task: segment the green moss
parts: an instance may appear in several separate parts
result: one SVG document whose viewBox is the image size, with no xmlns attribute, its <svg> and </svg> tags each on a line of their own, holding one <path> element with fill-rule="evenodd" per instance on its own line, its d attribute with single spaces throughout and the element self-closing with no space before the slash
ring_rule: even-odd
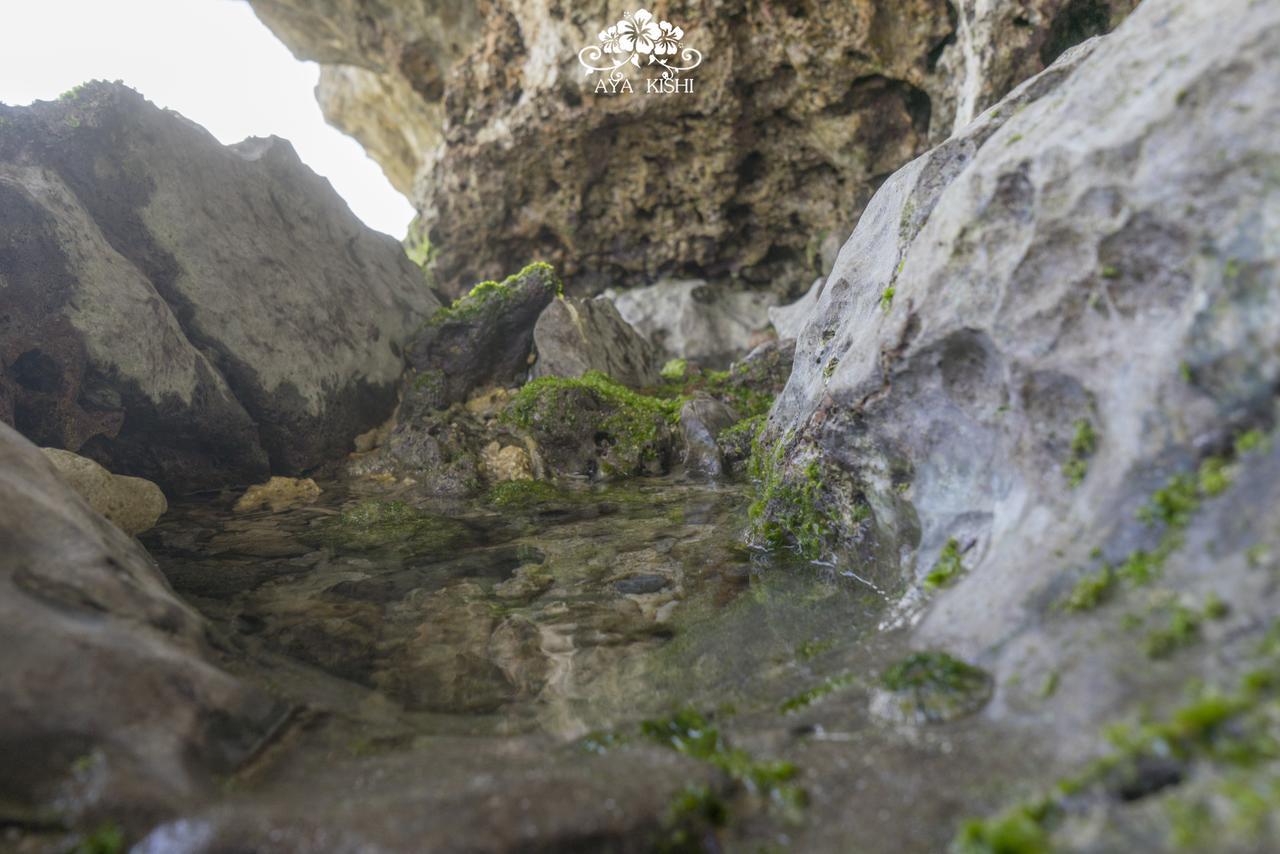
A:
<svg viewBox="0 0 1280 854">
<path fill-rule="evenodd" d="M 688 374 L 688 364 L 686 359 L 672 359 L 663 366 L 660 372 L 660 376 L 665 380 L 669 382 L 678 382 L 685 379 Z"/>
<path fill-rule="evenodd" d="M 1117 279 L 1120 275 L 1120 271 L 1115 265 L 1104 265 L 1101 269 L 1101 276 L 1105 279 Z"/>
<path fill-rule="evenodd" d="M 697 760 L 709 763 L 722 771 L 753 793 L 768 797 L 783 807 L 803 801 L 803 795 L 790 784 L 797 774 L 796 766 L 784 761 L 758 760 L 742 749 L 729 747 L 716 725 L 694 708 L 686 708 L 665 719 L 645 720 L 641 725 L 641 732 L 652 740 Z"/>
<path fill-rule="evenodd" d="M 485 497 L 486 503 L 502 508 L 513 507 L 521 507 L 552 502 L 564 497 L 562 491 L 552 483 L 528 479 L 521 479 L 494 484 Z"/>
<path fill-rule="evenodd" d="M 1144 640 L 1144 650 L 1148 657 L 1159 659 L 1169 657 L 1175 652 L 1199 640 L 1202 620 L 1202 615 L 1194 610 L 1180 605 L 1175 608 L 1166 625 L 1149 633 Z"/>
<path fill-rule="evenodd" d="M 780 713 L 786 714 L 794 712 L 807 707 L 821 699 L 831 694 L 857 684 L 858 678 L 852 674 L 844 674 L 827 679 L 815 686 L 788 698 L 779 706 Z"/>
<path fill-rule="evenodd" d="M 1091 422 L 1087 419 L 1079 419 L 1074 424 L 1074 430 L 1068 459 L 1063 463 L 1062 470 L 1064 476 L 1072 487 L 1080 485 L 1084 480 L 1088 471 L 1089 460 L 1096 452 L 1098 441 L 1097 435 Z"/>
<path fill-rule="evenodd" d="M 829 379 L 834 373 L 840 362 L 839 358 L 834 356 L 828 360 L 822 371 L 823 379 Z"/>
<path fill-rule="evenodd" d="M 880 307 L 883 311 L 887 312 L 891 309 L 896 289 L 892 285 L 884 289 L 880 297 L 879 302 Z"/>
<path fill-rule="evenodd" d="M 816 460 L 810 460 L 799 477 L 783 472 L 781 462 L 783 443 L 779 442 L 766 449 L 762 435 L 756 438 L 748 465 L 748 473 L 756 485 L 756 497 L 748 509 L 752 537 L 767 548 L 793 547 L 803 557 L 810 560 L 821 558 L 835 532 L 835 516 L 822 508 L 823 486 L 820 467 Z"/>
<path fill-rule="evenodd" d="M 102 825 L 81 839 L 73 850 L 75 854 L 121 854 L 125 849 L 124 835 L 120 828 L 111 821 Z"/>
<path fill-rule="evenodd" d="M 819 639 L 815 638 L 804 641 L 797 645 L 796 650 L 796 656 L 799 661 L 809 661 L 834 647 L 835 643 L 835 639 Z"/>
<path fill-rule="evenodd" d="M 943 652 L 928 651 L 914 653 L 897 662 L 884 673 L 881 679 L 882 686 L 888 691 L 898 696 L 898 709 L 905 717 L 921 722 L 941 722 L 954 719 L 977 710 L 989 700 L 993 686 L 991 678 L 985 671 Z"/>
<path fill-rule="evenodd" d="M 603 373 L 592 371 L 577 379 L 553 377 L 540 378 L 526 384 L 512 400 L 503 414 L 503 420 L 522 429 L 548 437 L 566 432 L 575 435 L 588 427 L 593 435 L 607 437 L 608 448 L 600 462 L 607 475 L 632 475 L 660 456 L 668 430 L 679 419 L 680 401 L 647 396 L 628 389 Z M 598 405 L 585 409 L 579 404 L 585 395 Z"/>
<path fill-rule="evenodd" d="M 466 527 L 457 521 L 418 510 L 400 501 L 367 500 L 359 503 L 335 517 L 329 517 L 305 537 L 318 544 L 340 550 L 371 550 L 388 546 L 417 552 L 428 551 L 438 552 L 454 547 L 468 536 Z"/>
<path fill-rule="evenodd" d="M 1254 429 L 1246 432 L 1240 435 L 1236 440 L 1234 444 L 1234 450 L 1237 457 L 1243 456 L 1256 450 L 1265 449 L 1268 445 L 1268 440 L 1266 434 L 1259 430 Z"/>
<path fill-rule="evenodd" d="M 951 847 L 955 854 L 1049 854 L 1052 850 L 1047 833 L 1042 825 L 1042 816 L 1031 806 L 1020 806 L 990 820 L 971 820 L 964 823 Z"/>
<path fill-rule="evenodd" d="M 535 262 L 501 282 L 491 280 L 478 283 L 467 294 L 455 299 L 450 306 L 439 309 L 427 322 L 429 326 L 438 326 L 448 322 L 466 321 L 478 315 L 491 303 L 504 301 L 512 295 L 516 284 L 520 281 L 535 274 L 544 274 L 554 281 L 557 295 L 563 295 L 563 285 L 552 266 L 544 262 Z"/>
<path fill-rule="evenodd" d="M 932 569 L 926 576 L 924 582 L 925 589 L 935 589 L 948 586 L 954 583 L 964 572 L 959 543 L 955 538 L 950 538 L 945 545 Z"/>
<path fill-rule="evenodd" d="M 1197 477 L 1186 474 L 1178 474 L 1169 479 L 1166 486 L 1156 491 L 1147 505 L 1140 509 L 1138 518 L 1151 525 L 1162 524 L 1169 528 L 1178 529 L 1185 528 L 1193 515 L 1199 508 L 1200 500 Z"/>
<path fill-rule="evenodd" d="M 1109 598 L 1115 588 L 1116 574 L 1110 566 L 1103 566 L 1100 570 L 1083 576 L 1077 583 L 1063 604 L 1064 609 L 1071 611 L 1085 611 L 1097 608 Z"/>
<path fill-rule="evenodd" d="M 725 826 L 729 818 L 729 808 L 724 800 L 706 785 L 689 785 L 680 790 L 673 799 L 666 816 L 664 836 L 654 848 L 661 854 L 700 854 L 705 851 L 704 842 L 708 835 Z"/>
</svg>

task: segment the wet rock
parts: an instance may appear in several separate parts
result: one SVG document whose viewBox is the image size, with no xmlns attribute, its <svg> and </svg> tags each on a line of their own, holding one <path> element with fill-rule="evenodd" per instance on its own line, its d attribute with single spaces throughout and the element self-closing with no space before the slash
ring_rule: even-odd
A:
<svg viewBox="0 0 1280 854">
<path fill-rule="evenodd" d="M 270 472 L 294 474 L 348 452 L 354 437 L 385 419 L 393 407 L 403 366 L 400 348 L 437 303 L 424 286 L 421 274 L 394 241 L 363 226 L 324 180 L 305 167 L 285 140 L 255 138 L 227 148 L 182 116 L 159 109 L 121 84 L 92 83 L 57 101 L 0 109 L 0 271 L 8 284 L 0 297 L 0 416 L 34 441 L 89 456 L 113 471 L 148 478 L 172 494 L 260 481 Z"/>
<path fill-rule="evenodd" d="M 873 711 L 888 719 L 911 723 L 944 723 L 976 712 L 989 702 L 993 688 L 993 679 L 985 671 L 940 652 L 922 652 L 912 654 L 888 669 L 882 678 L 882 692 L 873 699 Z"/>
<path fill-rule="evenodd" d="M 725 387 L 729 396 L 742 398 L 751 395 L 773 398 L 783 391 L 791 375 L 796 351 L 795 339 L 787 338 L 761 344 L 731 366 Z"/>
<path fill-rule="evenodd" d="M 690 475 L 715 479 L 725 474 L 725 462 L 717 441 L 718 435 L 739 421 L 737 414 L 720 401 L 707 397 L 697 397 L 684 403 L 680 412 L 681 435 L 684 447 L 684 466 Z"/>
<path fill-rule="evenodd" d="M 794 372 L 768 423 L 783 479 L 797 489 L 816 484 L 807 522 L 860 549 L 860 557 L 897 575 L 899 547 L 919 556 L 903 566 L 922 578 L 950 537 L 977 539 L 969 582 L 1017 601 L 1028 587 L 1024 555 L 1058 542 L 1100 541 L 1115 520 L 1154 489 L 1145 474 L 1206 440 L 1226 442 L 1245 413 L 1268 410 L 1280 364 L 1257 343 L 1280 322 L 1280 306 L 1262 295 L 1279 274 L 1275 253 L 1251 237 L 1273 194 L 1251 164 L 1277 155 L 1275 115 L 1231 107 L 1236 97 L 1269 102 L 1280 96 L 1262 43 L 1207 38 L 1205 11 L 1145 2 L 1116 33 L 1070 52 L 952 139 L 894 175 L 883 186 L 840 255 L 797 346 Z M 994 602 L 973 600 L 969 619 L 994 631 Z M 1249 32 L 1266 32 L 1271 13 L 1248 4 Z M 1198 59 L 1171 71 L 1168 57 L 1187 54 Z M 1153 83 L 1134 88 L 1117 83 L 1150 73 Z M 1042 512 L 1058 522 L 1031 523 Z M 1069 155 L 1056 145 L 1071 138 Z"/>
<path fill-rule="evenodd" d="M 458 497 L 475 494 L 483 485 L 482 449 L 492 440 L 490 430 L 458 404 L 442 411 L 427 406 L 402 405 L 398 422 L 381 448 L 346 464 L 346 471 L 355 476 L 408 481 L 425 494 Z"/>
<path fill-rule="evenodd" d="M 524 448 L 513 445 L 503 446 L 495 440 L 483 448 L 482 459 L 487 477 L 491 483 L 531 480 L 534 475 L 529 453 Z"/>
<path fill-rule="evenodd" d="M 400 500 L 366 499 L 344 510 L 340 515 L 323 518 L 307 536 L 315 544 L 343 551 L 354 552 L 388 549 L 416 554 L 443 554 L 468 538 L 467 528 L 462 523 L 419 509 Z"/>
<path fill-rule="evenodd" d="M 669 469 L 674 449 L 672 422 L 676 412 L 674 402 L 637 394 L 599 373 L 589 373 L 580 379 L 541 378 L 528 383 L 512 402 L 504 418 L 512 425 L 525 433 L 535 442 L 541 459 L 553 476 L 580 476 L 605 478 L 664 473 Z"/>
<path fill-rule="evenodd" d="M 149 530 L 168 509 L 167 500 L 158 486 L 144 479 L 112 474 L 94 461 L 60 449 L 41 449 L 58 471 L 59 477 L 82 497 L 94 509 L 131 536 Z"/>
<path fill-rule="evenodd" d="M 709 285 L 705 280 L 663 281 L 655 285 L 614 294 L 613 298 L 622 317 L 655 345 L 665 359 L 688 359 L 710 367 L 724 367 L 770 337 L 768 309 L 776 303 L 776 298 L 765 292 L 735 291 Z"/>
<path fill-rule="evenodd" d="M 276 704 L 218 668 L 206 641 L 207 624 L 176 598 L 141 546 L 98 514 L 63 481 L 51 460 L 9 427 L 0 424 L 0 625 L 0 692 L 6 711 L 0 718 L 0 751 L 6 758 L 1 790 L 9 815 L 40 817 L 75 827 L 113 817 L 137 834 L 155 819 L 209 792 L 213 775 L 232 771 L 278 719 Z"/>
<path fill-rule="evenodd" d="M 803 297 L 790 304 L 770 307 L 767 312 L 769 320 L 780 339 L 794 339 L 798 338 L 818 302 L 827 281 L 825 277 L 817 279 Z"/>
<path fill-rule="evenodd" d="M 268 509 L 275 514 L 292 507 L 301 506 L 314 502 L 322 491 L 312 478 L 301 479 L 281 477 L 273 477 L 267 483 L 250 486 L 234 504 L 235 511 L 239 513 L 247 513 L 262 509 Z"/>
<path fill-rule="evenodd" d="M 542 312 L 533 335 L 538 358 L 531 373 L 536 377 L 551 376 L 577 378 L 589 371 L 599 371 L 630 387 L 636 388 L 656 385 L 660 380 L 654 347 L 623 319 L 611 300 L 604 298 L 586 300 L 568 298 L 555 301 Z"/>
<path fill-rule="evenodd" d="M 665 576 L 653 574 L 642 574 L 630 576 L 615 582 L 613 586 L 620 593 L 627 595 L 641 595 L 658 593 L 670 585 L 670 580 Z"/>
<path fill-rule="evenodd" d="M 406 406 L 443 408 L 453 403 L 465 402 L 472 392 L 485 385 L 517 386 L 528 372 L 535 323 L 542 312 L 558 295 L 562 286 L 553 269 L 545 264 L 533 264 L 502 282 L 482 282 L 448 308 L 438 311 L 416 335 L 407 349 L 408 359 L 415 372 L 406 391 Z"/>
<path fill-rule="evenodd" d="M 828 269 L 819 259 L 831 233 L 845 237 L 880 181 L 1054 58 L 1054 51 L 1101 31 L 1091 10 L 1103 8 L 1104 27 L 1134 5 L 1132 0 L 1005 0 L 954 4 L 939 0 L 916 0 L 890 8 L 871 0 L 836 5 L 674 2 L 655 13 L 682 29 L 685 46 L 700 51 L 706 61 L 689 73 L 694 92 L 647 98 L 641 73 L 635 95 L 596 94 L 599 75 L 588 77 L 575 57 L 620 17 L 621 8 L 596 0 L 561 3 L 552 16 L 519 0 L 499 0 L 477 8 L 439 2 L 366 4 L 293 0 L 253 0 L 258 14 L 299 56 L 324 63 L 318 96 L 330 122 L 353 133 L 405 192 L 412 190 L 421 218 L 417 230 L 434 248 L 433 273 L 451 294 L 538 257 L 557 264 L 578 296 L 599 293 L 606 287 L 640 287 L 668 278 L 736 279 L 794 294 Z"/>
</svg>

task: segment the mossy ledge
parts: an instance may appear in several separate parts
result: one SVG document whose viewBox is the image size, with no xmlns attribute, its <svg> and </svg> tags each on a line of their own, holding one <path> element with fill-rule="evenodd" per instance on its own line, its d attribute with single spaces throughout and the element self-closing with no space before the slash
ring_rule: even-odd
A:
<svg viewBox="0 0 1280 854">
<path fill-rule="evenodd" d="M 451 305 L 441 308 L 427 320 L 427 326 L 439 326 L 451 322 L 465 321 L 475 316 L 485 309 L 490 303 L 503 301 L 510 297 L 516 282 L 525 278 L 537 275 L 544 276 L 554 283 L 557 296 L 563 296 L 563 283 L 552 266 L 548 263 L 539 261 L 530 264 L 501 282 L 489 280 L 478 283 L 466 294 L 455 299 Z"/>
</svg>

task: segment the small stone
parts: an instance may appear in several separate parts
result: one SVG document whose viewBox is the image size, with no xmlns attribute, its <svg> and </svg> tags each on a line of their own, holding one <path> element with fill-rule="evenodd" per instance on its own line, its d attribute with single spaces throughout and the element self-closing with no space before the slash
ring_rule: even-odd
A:
<svg viewBox="0 0 1280 854">
<path fill-rule="evenodd" d="M 552 376 L 578 378 L 590 371 L 600 371 L 629 388 L 656 385 L 660 379 L 655 350 L 651 343 L 622 318 L 613 302 L 606 298 L 586 299 L 561 299 L 553 301 L 541 314 L 534 329 L 534 341 L 538 356 L 533 372 L 534 377 Z"/>
<path fill-rule="evenodd" d="M 615 590 L 625 595 L 640 595 L 651 594 L 659 592 L 669 585 L 669 579 L 662 575 L 650 574 L 641 574 L 627 577 L 614 583 Z"/>
<path fill-rule="evenodd" d="M 493 482 L 533 480 L 533 471 L 529 455 L 525 449 L 515 446 L 503 446 L 494 440 L 483 449 L 481 459 L 486 473 Z"/>
<path fill-rule="evenodd" d="M 275 476 L 265 483 L 249 487 L 233 506 L 236 513 L 246 513 L 265 508 L 277 513 L 289 508 L 313 503 L 322 492 L 312 478 L 299 479 Z"/>
<path fill-rule="evenodd" d="M 723 475 L 725 467 L 721 451 L 716 440 L 719 433 L 736 423 L 738 419 L 736 414 L 724 404 L 712 398 L 703 397 L 687 401 L 683 406 L 680 413 L 681 432 L 685 448 L 684 462 L 687 473 L 693 476 L 709 478 L 717 478 Z"/>
<path fill-rule="evenodd" d="M 150 529 L 168 509 L 167 500 L 157 485 L 145 479 L 112 474 L 94 461 L 62 449 L 46 448 L 42 451 L 53 464 L 62 480 L 70 486 L 94 509 L 126 533 L 136 535 Z"/>
</svg>

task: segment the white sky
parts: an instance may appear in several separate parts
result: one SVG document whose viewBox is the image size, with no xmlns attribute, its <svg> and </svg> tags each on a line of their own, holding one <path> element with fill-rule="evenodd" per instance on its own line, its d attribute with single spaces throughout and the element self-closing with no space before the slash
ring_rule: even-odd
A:
<svg viewBox="0 0 1280 854">
<path fill-rule="evenodd" d="M 299 63 L 257 18 L 244 0 L 0 0 L 0 102 L 21 106 L 37 99 L 48 100 L 89 79 L 123 80 L 157 105 L 175 110 L 206 128 L 225 144 L 271 133 L 291 140 L 303 161 L 329 181 L 367 225 L 402 239 L 414 212 L 406 199 L 393 189 L 381 171 L 356 142 L 325 123 L 313 93 L 320 69 L 315 63 Z"/>
</svg>

